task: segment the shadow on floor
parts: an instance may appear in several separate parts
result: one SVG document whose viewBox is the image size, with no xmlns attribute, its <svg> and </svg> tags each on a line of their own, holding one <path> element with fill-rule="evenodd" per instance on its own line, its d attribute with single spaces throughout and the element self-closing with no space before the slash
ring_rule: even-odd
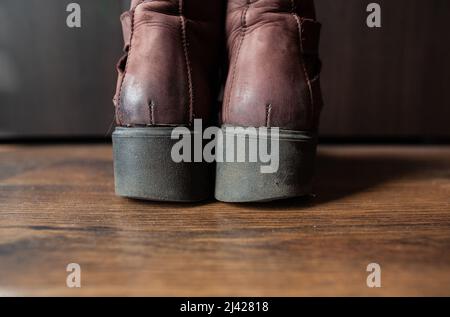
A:
<svg viewBox="0 0 450 317">
<path fill-rule="evenodd" d="M 366 152 L 362 151 L 347 151 L 337 154 L 333 151 L 327 151 L 319 153 L 317 158 L 315 178 L 314 195 L 307 197 L 291 199 L 266 203 L 255 203 L 247 204 L 246 207 L 252 209 L 269 210 L 280 209 L 284 210 L 304 208 L 322 204 L 338 200 L 361 192 L 391 180 L 400 178 L 418 171 L 418 170 L 435 169 L 443 168 L 441 162 L 434 160 L 428 160 L 424 157 L 418 158 L 407 154 L 399 155 L 397 151 L 388 151 L 384 150 L 379 153 L 372 149 Z"/>
<path fill-rule="evenodd" d="M 243 209 L 252 210 L 298 210 L 331 202 L 354 195 L 393 180 L 419 172 L 427 178 L 427 171 L 435 170 L 439 173 L 449 170 L 449 163 L 444 160 L 439 159 L 439 155 L 428 156 L 408 147 L 397 146 L 393 147 L 342 147 L 336 148 L 329 148 L 319 151 L 316 163 L 316 172 L 314 190 L 314 195 L 298 198 L 260 203 L 232 204 Z M 191 207 L 202 206 L 217 203 L 214 199 L 205 202 L 188 204 L 165 203 L 151 202 L 155 204 L 181 210 Z M 148 202 L 135 202 L 146 206 Z"/>
</svg>

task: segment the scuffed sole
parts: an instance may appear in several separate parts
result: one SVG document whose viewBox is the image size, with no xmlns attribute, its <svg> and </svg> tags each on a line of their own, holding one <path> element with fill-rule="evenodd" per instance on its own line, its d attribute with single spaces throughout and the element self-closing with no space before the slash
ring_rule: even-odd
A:
<svg viewBox="0 0 450 317">
<path fill-rule="evenodd" d="M 272 173 L 262 173 L 261 167 L 268 164 L 260 161 L 256 162 L 217 162 L 216 175 L 215 198 L 220 201 L 227 202 L 262 202 L 303 196 L 311 194 L 317 143 L 317 137 L 311 133 L 279 130 L 279 165 L 277 171 Z M 244 144 L 248 150 L 250 138 L 256 138 L 258 143 L 267 141 L 268 135 L 246 135 L 235 132 L 234 136 L 236 140 L 234 150 L 236 154 Z M 224 146 L 225 157 L 227 152 L 231 150 L 225 141 Z M 223 131 L 225 139 L 231 137 L 224 127 Z M 243 142 L 238 142 L 239 138 Z"/>
<path fill-rule="evenodd" d="M 119 196 L 146 200 L 176 202 L 197 202 L 211 198 L 214 183 L 213 178 L 213 165 L 205 163 L 191 163 L 187 162 L 175 163 L 171 156 L 172 147 L 179 140 L 171 140 L 172 128 L 168 127 L 149 127 L 145 128 L 117 128 L 113 135 L 114 168 L 115 178 L 115 192 Z"/>
</svg>

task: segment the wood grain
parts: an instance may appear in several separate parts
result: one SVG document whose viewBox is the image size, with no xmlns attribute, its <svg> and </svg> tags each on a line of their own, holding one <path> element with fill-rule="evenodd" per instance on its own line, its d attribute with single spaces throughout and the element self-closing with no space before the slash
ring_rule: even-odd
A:
<svg viewBox="0 0 450 317">
<path fill-rule="evenodd" d="M 321 295 L 450 295 L 450 147 L 324 146 L 320 149 L 317 170 L 316 197 L 263 204 L 236 205 L 213 202 L 189 205 L 132 201 L 114 196 L 111 151 L 110 145 L 56 145 L 52 146 L 2 145 L 0 149 L 0 295 L 220 295 L 277 296 Z M 82 266 L 82 289 L 66 289 L 66 264 L 77 262 Z M 366 286 L 366 266 L 373 261 L 382 266 L 382 289 L 371 289 Z"/>
</svg>

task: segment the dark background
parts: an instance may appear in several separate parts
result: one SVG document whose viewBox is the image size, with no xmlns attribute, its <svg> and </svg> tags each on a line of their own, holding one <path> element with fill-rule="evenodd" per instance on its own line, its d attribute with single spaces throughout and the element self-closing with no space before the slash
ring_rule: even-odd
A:
<svg viewBox="0 0 450 317">
<path fill-rule="evenodd" d="M 427 140 L 446 139 L 450 138 L 450 99 L 449 92 L 450 76 L 450 38 L 447 24 L 450 19 L 450 0 L 398 0 L 394 1 L 336 0 L 316 0 L 319 18 L 323 25 L 321 53 L 324 64 L 322 80 L 326 106 L 323 113 L 321 136 L 341 139 L 354 138 L 414 138 Z M 74 1 L 52 0 L 1 0 L 0 5 L 0 139 L 40 137 L 106 137 L 110 131 L 113 120 L 112 96 L 115 88 L 116 74 L 114 66 L 121 53 L 122 37 L 118 18 L 127 1 L 107 0 L 82 0 Z M 366 25 L 366 7 L 371 1 L 382 5 L 382 28 L 369 29 Z M 69 29 L 66 25 L 66 6 L 73 1 L 82 6 L 82 28 Z"/>
</svg>

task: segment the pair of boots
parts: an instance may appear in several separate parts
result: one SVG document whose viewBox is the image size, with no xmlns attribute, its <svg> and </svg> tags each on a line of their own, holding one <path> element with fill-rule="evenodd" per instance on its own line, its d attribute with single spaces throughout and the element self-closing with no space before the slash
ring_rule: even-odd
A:
<svg viewBox="0 0 450 317">
<path fill-rule="evenodd" d="M 319 76 L 321 64 L 318 55 L 320 24 L 315 21 L 314 0 L 132 0 L 131 10 L 121 15 L 125 44 L 125 55 L 118 63 L 119 79 L 114 100 L 118 127 L 113 135 L 116 193 L 121 196 L 158 201 L 196 201 L 207 199 L 213 192 L 218 200 L 229 202 L 266 201 L 310 194 L 317 140 L 316 136 L 322 104 Z M 185 136 L 188 143 L 193 145 L 204 136 L 193 128 L 198 119 L 202 120 L 203 128 L 218 124 L 222 126 L 220 141 L 235 139 L 234 143 L 224 142 L 214 150 L 224 152 L 223 157 L 230 158 L 237 152 L 244 151 L 245 160 L 225 159 L 213 165 L 203 159 L 178 161 L 174 159 L 174 149 L 179 147 L 180 138 Z M 271 149 L 278 164 L 275 171 L 262 172 L 265 162 L 250 159 L 251 152 L 264 145 L 268 154 Z M 220 110 L 216 108 L 218 75 L 224 64 L 228 65 L 223 103 Z M 186 157 L 199 155 L 184 147 L 179 155 Z M 225 61 L 221 52 L 225 47 L 228 53 Z M 225 22 L 222 14 L 226 11 Z M 173 139 L 175 133 L 179 139 Z"/>
</svg>

